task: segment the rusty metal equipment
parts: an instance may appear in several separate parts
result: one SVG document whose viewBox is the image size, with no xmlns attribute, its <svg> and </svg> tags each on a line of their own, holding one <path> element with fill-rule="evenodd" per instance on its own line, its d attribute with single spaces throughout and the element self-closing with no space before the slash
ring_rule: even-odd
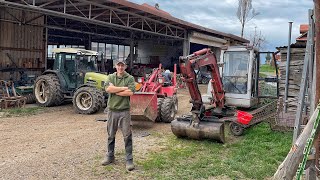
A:
<svg viewBox="0 0 320 180">
<path fill-rule="evenodd" d="M 0 107 L 5 109 L 10 108 L 20 108 L 25 106 L 26 102 L 26 98 L 17 94 L 15 89 L 14 84 L 12 81 L 8 81 L 0 80 Z"/>
<path fill-rule="evenodd" d="M 133 95 L 130 100 L 131 106 L 131 115 L 133 120 L 152 121 L 156 121 L 171 122 L 175 117 L 177 111 L 178 105 L 177 93 L 176 82 L 176 64 L 174 67 L 173 77 L 170 81 L 166 81 L 163 75 L 162 65 L 160 63 L 159 67 L 154 69 L 148 80 L 146 82 L 142 79 L 139 78 L 138 81 L 141 85 L 140 90 Z"/>
</svg>

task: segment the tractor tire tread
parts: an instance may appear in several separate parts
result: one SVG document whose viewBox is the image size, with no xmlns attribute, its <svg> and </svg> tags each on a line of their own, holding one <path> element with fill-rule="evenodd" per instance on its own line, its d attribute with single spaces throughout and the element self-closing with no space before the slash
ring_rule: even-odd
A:
<svg viewBox="0 0 320 180">
<path fill-rule="evenodd" d="M 50 75 L 42 75 L 36 78 L 35 85 L 38 81 L 42 80 L 46 81 L 48 85 L 50 93 L 49 92 L 49 97 L 47 101 L 43 103 L 41 103 L 37 100 L 36 96 L 35 92 L 36 94 L 35 88 L 37 87 L 34 87 L 34 94 L 37 104 L 43 107 L 48 107 L 52 106 L 59 105 L 63 102 L 63 94 L 61 90 L 60 84 L 57 76 L 53 74 L 48 74 Z"/>
<path fill-rule="evenodd" d="M 88 87 L 82 87 L 77 90 L 74 94 L 73 99 L 73 105 L 76 112 L 80 114 L 92 114 L 97 112 L 103 107 L 103 103 L 104 97 L 102 92 L 96 88 L 94 87 L 90 87 L 86 86 Z M 77 106 L 76 99 L 77 95 L 81 92 L 82 92 L 85 91 L 89 93 L 92 96 L 93 100 L 92 106 L 87 110 L 82 110 Z"/>
<path fill-rule="evenodd" d="M 163 102 L 161 106 L 161 118 L 163 122 L 168 123 L 169 123 L 174 120 L 175 115 L 176 113 L 175 114 L 174 102 L 172 98 L 170 97 L 166 97 Z M 174 111 L 174 115 L 172 118 L 171 114 L 172 116 L 172 111 Z"/>
<path fill-rule="evenodd" d="M 161 107 L 163 103 L 164 99 L 165 98 L 157 98 L 157 109 L 158 115 L 156 119 L 156 122 L 161 122 L 162 121 L 161 114 Z"/>
</svg>

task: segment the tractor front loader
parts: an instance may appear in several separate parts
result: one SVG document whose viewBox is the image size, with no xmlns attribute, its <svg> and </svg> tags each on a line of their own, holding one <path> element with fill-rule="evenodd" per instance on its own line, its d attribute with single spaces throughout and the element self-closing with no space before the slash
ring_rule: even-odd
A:
<svg viewBox="0 0 320 180">
<path fill-rule="evenodd" d="M 174 65 L 174 69 L 173 76 L 171 81 L 166 82 L 165 78 L 162 76 L 162 65 L 160 63 L 159 67 L 154 69 L 148 80 L 144 83 L 143 79 L 139 78 L 138 82 L 142 84 L 140 90 L 134 94 L 131 98 L 131 112 L 132 120 L 151 121 L 165 122 L 169 123 L 174 119 L 177 112 L 178 106 L 177 92 L 176 83 L 176 65 Z"/>
</svg>

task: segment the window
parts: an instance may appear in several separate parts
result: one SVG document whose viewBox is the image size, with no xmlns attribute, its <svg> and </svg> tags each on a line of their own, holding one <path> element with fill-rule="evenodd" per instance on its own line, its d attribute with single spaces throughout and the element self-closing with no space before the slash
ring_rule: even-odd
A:
<svg viewBox="0 0 320 180">
<path fill-rule="evenodd" d="M 111 51 L 112 53 L 111 47 L 112 49 L 111 45 L 112 46 L 111 44 L 106 44 L 106 55 L 105 53 L 106 59 L 112 59 L 111 56 Z"/>
<path fill-rule="evenodd" d="M 130 46 L 125 46 L 125 55 L 124 55 L 126 59 L 129 55 L 130 53 Z"/>
<path fill-rule="evenodd" d="M 249 51 L 241 52 L 230 51 L 224 53 L 224 57 L 223 76 L 223 80 L 224 88 L 225 92 L 229 93 L 242 94 L 246 94 L 247 92 L 248 70 L 248 64 L 249 58 L 250 56 Z"/>
<path fill-rule="evenodd" d="M 51 51 L 56 48 L 57 48 L 57 45 L 48 45 L 47 49 L 48 47 L 47 52 L 47 58 L 54 59 L 55 55 L 56 54 Z"/>
<path fill-rule="evenodd" d="M 126 58 L 124 57 L 125 51 L 125 47 L 122 45 L 117 46 L 119 47 L 119 54 L 118 52 L 119 56 L 118 54 L 119 58 L 119 59 L 123 60 Z"/>
<path fill-rule="evenodd" d="M 105 43 L 99 43 L 98 46 L 98 52 L 101 53 L 105 54 Z"/>
<path fill-rule="evenodd" d="M 111 50 L 112 54 L 111 52 L 112 56 L 112 59 L 115 60 L 119 58 L 118 55 L 118 45 L 114 45 L 113 43 L 112 48 L 112 52 Z"/>
<path fill-rule="evenodd" d="M 94 42 L 92 42 L 91 46 L 91 50 L 96 51 L 98 50 L 98 43 Z"/>
</svg>

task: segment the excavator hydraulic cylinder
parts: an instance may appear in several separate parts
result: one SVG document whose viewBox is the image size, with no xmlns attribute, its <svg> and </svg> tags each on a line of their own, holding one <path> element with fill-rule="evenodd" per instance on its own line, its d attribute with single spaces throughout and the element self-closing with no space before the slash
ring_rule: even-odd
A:
<svg viewBox="0 0 320 180">
<path fill-rule="evenodd" d="M 178 137 L 183 137 L 197 140 L 201 140 L 205 139 L 217 141 L 223 143 L 225 142 L 224 131 L 224 123 L 222 122 L 218 122 L 202 121 L 197 125 L 195 125 L 191 124 L 189 119 L 187 118 L 178 118 L 171 122 L 171 129 L 174 135 Z"/>
</svg>

